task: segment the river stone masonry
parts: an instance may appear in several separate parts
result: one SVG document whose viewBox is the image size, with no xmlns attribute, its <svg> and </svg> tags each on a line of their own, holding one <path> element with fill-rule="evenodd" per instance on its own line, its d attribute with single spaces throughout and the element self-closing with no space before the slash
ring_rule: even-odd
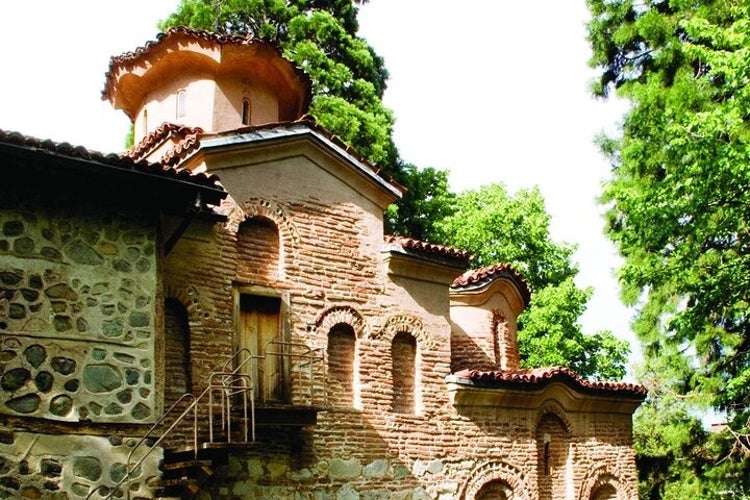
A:
<svg viewBox="0 0 750 500">
<path fill-rule="evenodd" d="M 94 422 L 143 422 L 152 419 L 154 411 L 154 348 L 156 268 L 155 222 L 136 216 L 125 216 L 98 206 L 93 211 L 81 201 L 48 204 L 38 199 L 11 199 L 1 200 L 0 209 L 0 386 L 6 396 L 0 404 L 0 413 L 69 421 L 88 420 Z"/>
<path fill-rule="evenodd" d="M 0 441 L 0 497 L 4 498 L 17 498 L 61 500 L 85 498 L 96 486 L 100 495 L 111 491 L 124 476 L 128 462 L 128 455 L 137 440 L 111 437 L 46 435 L 21 432 L 4 433 Z M 143 447 L 129 459 L 132 465 L 144 458 L 142 465 L 133 473 L 129 484 L 131 498 L 151 498 L 152 492 L 148 483 L 154 480 L 147 471 L 156 471 L 163 454 L 157 448 L 143 458 L 150 448 Z M 122 498 L 124 494 L 118 493 L 113 498 Z M 13 495 L 5 497 L 3 493 Z"/>
</svg>

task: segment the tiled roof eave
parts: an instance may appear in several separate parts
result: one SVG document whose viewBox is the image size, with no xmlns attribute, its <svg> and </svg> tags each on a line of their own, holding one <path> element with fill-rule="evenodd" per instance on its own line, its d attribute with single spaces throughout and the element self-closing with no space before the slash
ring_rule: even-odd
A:
<svg viewBox="0 0 750 500">
<path fill-rule="evenodd" d="M 163 167 L 157 164 L 140 161 L 136 162 L 129 158 L 112 154 L 105 154 L 89 150 L 80 146 L 73 146 L 67 143 L 59 143 L 49 140 L 41 140 L 18 133 L 0 130 L 0 151 L 7 155 L 47 162 L 53 162 L 82 173 L 92 173 L 132 179 L 138 178 L 144 182 L 185 188 L 203 193 L 204 201 L 212 204 L 217 203 L 227 195 L 215 175 L 193 174 Z M 50 166 L 46 173 L 53 174 L 62 173 Z M 20 168 L 5 164 L 5 168 Z M 30 166 L 38 167 L 37 161 Z"/>
<path fill-rule="evenodd" d="M 471 255 L 467 251 L 443 245 L 436 244 L 402 236 L 384 235 L 384 250 L 422 258 L 426 258 L 438 259 L 442 262 L 448 262 L 465 269 L 471 259 Z"/>
<path fill-rule="evenodd" d="M 302 109 L 307 110 L 312 99 L 312 80 L 306 72 L 284 57 L 280 48 L 277 44 L 251 35 L 246 36 L 222 34 L 209 31 L 182 26 L 178 26 L 169 29 L 165 32 L 158 33 L 155 40 L 150 41 L 132 51 L 116 56 L 111 57 L 108 69 L 105 75 L 105 85 L 101 93 L 101 100 L 111 100 L 115 75 L 119 69 L 127 70 L 138 64 L 144 58 L 148 57 L 157 50 L 160 45 L 169 39 L 175 37 L 184 37 L 199 41 L 213 43 L 220 45 L 241 45 L 264 44 L 274 49 L 278 55 L 288 61 L 294 72 L 306 88 Z"/>
<path fill-rule="evenodd" d="M 500 263 L 481 268 L 469 270 L 454 280 L 451 286 L 451 292 L 455 293 L 468 292 L 479 290 L 487 286 L 496 280 L 504 278 L 513 282 L 521 295 L 526 305 L 530 302 L 531 295 L 531 291 L 528 284 L 521 274 L 514 269 L 511 265 L 504 263 Z"/>
<path fill-rule="evenodd" d="M 562 367 L 554 367 L 545 369 L 510 371 L 484 372 L 472 370 L 466 370 L 447 376 L 446 381 L 454 383 L 460 386 L 487 389 L 530 391 L 541 389 L 555 383 L 561 383 L 582 394 L 638 400 L 644 400 L 648 391 L 641 385 L 622 382 L 589 381 L 580 377 L 570 369 Z"/>
<path fill-rule="evenodd" d="M 179 143 L 192 137 L 195 142 L 198 136 L 204 132 L 200 127 L 189 127 L 177 124 L 165 122 L 158 127 L 143 138 L 126 153 L 127 156 L 136 160 L 147 156 L 166 141 L 172 138 Z"/>
<path fill-rule="evenodd" d="M 460 272 L 466 268 L 467 262 L 465 259 L 442 255 L 426 252 L 422 252 L 403 248 L 398 245 L 394 245 L 386 244 L 384 248 L 384 252 L 403 256 L 407 258 L 411 258 L 434 263 L 443 266 L 451 267 L 456 269 L 455 273 Z"/>
</svg>

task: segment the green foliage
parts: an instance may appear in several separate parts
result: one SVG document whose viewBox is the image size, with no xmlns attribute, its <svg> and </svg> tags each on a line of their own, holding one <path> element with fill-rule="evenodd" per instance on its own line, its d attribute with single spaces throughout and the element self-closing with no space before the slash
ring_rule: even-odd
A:
<svg viewBox="0 0 750 500">
<path fill-rule="evenodd" d="M 431 168 L 420 169 L 413 164 L 404 164 L 402 168 L 403 174 L 399 179 L 406 189 L 405 197 L 398 204 L 392 205 L 386 213 L 386 222 L 392 233 L 429 241 L 437 241 L 435 224 L 444 219 L 455 212 L 454 201 L 457 196 L 448 189 L 448 171 Z"/>
<path fill-rule="evenodd" d="M 750 179 L 750 4 L 737 1 L 627 1 L 587 0 L 594 17 L 588 28 L 594 54 L 592 64 L 601 69 L 601 78 L 594 90 L 605 96 L 612 88 L 632 102 L 619 139 L 603 138 L 599 143 L 612 162 L 612 178 L 605 186 L 602 201 L 607 207 L 607 231 L 626 260 L 620 271 L 624 300 L 639 307 L 634 327 L 643 344 L 647 364 L 659 363 L 662 382 L 672 393 L 685 397 L 693 408 L 712 408 L 722 411 L 736 432 L 747 432 L 750 385 Z M 719 456 L 710 453 L 711 460 L 700 473 L 702 483 L 698 485 L 681 476 L 654 498 L 711 497 L 735 486 L 737 478 L 719 471 L 750 471 L 747 460 L 737 453 L 717 466 Z M 702 444 L 702 437 L 693 432 L 687 441 L 692 448 Z M 666 419 L 664 428 L 685 426 L 682 419 Z M 698 490 L 707 484 L 711 484 L 711 492 Z M 674 451 L 676 457 L 685 452 L 684 447 Z"/>
<path fill-rule="evenodd" d="M 474 256 L 474 266 L 479 267 L 505 261 L 523 274 L 533 290 L 537 290 L 550 283 L 556 285 L 576 274 L 577 270 L 571 263 L 571 257 L 575 249 L 572 245 L 554 243 L 549 236 L 549 219 L 541 193 L 536 189 L 518 191 L 515 196 L 510 195 L 502 184 L 493 184 L 474 190 L 467 191 L 457 196 L 455 204 L 456 213 L 436 223 L 437 238 L 442 241 L 450 240 L 455 246 L 469 250 Z"/>
<path fill-rule="evenodd" d="M 634 446 L 637 456 L 640 497 L 645 500 L 672 499 L 680 500 L 705 499 L 750 498 L 750 478 L 747 474 L 747 462 L 737 451 L 735 438 L 725 429 L 719 428 L 706 431 L 690 400 L 671 391 L 665 384 L 662 374 L 663 363 L 654 363 L 642 375 L 650 389 L 649 397 L 636 414 L 634 421 Z"/>
<path fill-rule="evenodd" d="M 533 291 L 531 303 L 519 319 L 519 347 L 524 367 L 552 366 L 570 366 L 582 376 L 603 379 L 619 379 L 625 375 L 625 364 L 629 351 L 626 343 L 617 339 L 609 332 L 599 332 L 590 336 L 584 333 L 578 319 L 584 311 L 591 291 L 578 289 L 573 280 L 578 271 L 571 261 L 574 246 L 554 242 L 549 235 L 549 219 L 541 193 L 537 189 L 523 190 L 511 196 L 501 184 L 492 184 L 473 191 L 462 192 L 455 199 L 453 213 L 435 223 L 434 240 L 466 249 L 475 256 L 474 265 L 479 267 L 501 262 L 508 263 L 523 274 Z"/>
</svg>

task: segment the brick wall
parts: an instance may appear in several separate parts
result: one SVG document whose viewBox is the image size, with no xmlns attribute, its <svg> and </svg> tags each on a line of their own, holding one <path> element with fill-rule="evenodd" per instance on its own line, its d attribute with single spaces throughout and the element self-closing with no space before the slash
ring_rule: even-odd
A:
<svg viewBox="0 0 750 500">
<path fill-rule="evenodd" d="M 316 425 L 303 428 L 263 428 L 254 450 L 234 454 L 228 466 L 220 471 L 222 480 L 209 488 L 213 497 L 231 499 L 266 496 L 276 498 L 471 498 L 512 493 L 515 499 L 558 498 L 589 498 L 604 478 L 614 478 L 623 498 L 635 498 L 635 471 L 630 439 L 630 415 L 570 411 L 560 407 L 550 417 L 541 406 L 530 410 L 508 407 L 456 408 L 451 404 L 444 379 L 456 367 L 491 368 L 515 366 L 515 314 L 500 298 L 485 307 L 481 332 L 467 328 L 463 339 L 458 339 L 449 318 L 448 287 L 423 279 L 388 275 L 383 263 L 380 210 L 339 180 L 322 172 L 303 176 L 283 170 L 302 161 L 297 159 L 284 166 L 264 165 L 263 176 L 286 181 L 275 184 L 260 177 L 249 183 L 237 172 L 219 172 L 233 199 L 223 207 L 228 222 L 214 225 L 203 221 L 191 227 L 166 260 L 165 295 L 180 301 L 187 310 L 193 390 L 199 390 L 210 370 L 233 351 L 239 293 L 277 295 L 281 301 L 281 323 L 286 339 L 325 353 L 312 380 L 292 369 L 292 401 L 300 403 L 307 383 L 327 395 Z M 549 434 L 549 473 L 544 473 L 545 437 Z"/>
</svg>

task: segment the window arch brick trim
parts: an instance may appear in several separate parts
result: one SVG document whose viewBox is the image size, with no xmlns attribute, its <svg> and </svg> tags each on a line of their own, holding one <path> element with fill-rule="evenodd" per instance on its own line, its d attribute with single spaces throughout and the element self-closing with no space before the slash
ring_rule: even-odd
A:
<svg viewBox="0 0 750 500">
<path fill-rule="evenodd" d="M 282 206 L 272 201 L 261 199 L 252 199 L 244 202 L 239 207 L 235 206 L 229 210 L 228 219 L 226 226 L 228 230 L 236 234 L 242 222 L 256 217 L 268 219 L 275 224 L 279 234 L 279 279 L 283 279 L 285 274 L 284 270 L 291 266 L 297 265 L 297 257 L 296 252 L 299 247 L 300 237 L 297 229 Z"/>
<path fill-rule="evenodd" d="M 389 317 L 380 329 L 372 333 L 371 338 L 378 340 L 385 339 L 390 342 L 399 333 L 410 333 L 416 340 L 419 347 L 423 349 L 429 349 L 437 346 L 433 346 L 427 334 L 427 332 L 420 318 L 407 313 L 401 313 Z"/>
<path fill-rule="evenodd" d="M 315 323 L 315 330 L 322 336 L 326 336 L 331 329 L 340 324 L 344 324 L 350 326 L 353 330 L 357 339 L 362 339 L 365 328 L 365 322 L 361 314 L 354 308 L 347 306 L 336 306 L 328 309 L 319 316 Z"/>
<path fill-rule="evenodd" d="M 527 483 L 525 476 L 519 469 L 512 465 L 502 461 L 487 461 L 474 469 L 460 491 L 458 498 L 462 500 L 474 500 L 477 494 L 484 485 L 492 481 L 500 481 L 506 484 L 513 492 L 513 500 L 531 500 Z"/>
<path fill-rule="evenodd" d="M 572 434 L 572 425 L 565 411 L 557 401 L 551 400 L 547 400 L 542 404 L 537 413 L 534 429 L 538 428 L 543 418 L 547 415 L 553 415 L 559 419 L 563 425 L 563 429 L 566 435 Z"/>
<path fill-rule="evenodd" d="M 587 474 L 581 488 L 578 500 L 590 500 L 593 494 L 601 487 L 608 485 L 615 489 L 617 496 L 617 500 L 633 500 L 638 498 L 637 492 L 632 488 L 627 488 L 632 491 L 627 491 L 618 478 L 618 472 L 612 470 L 606 465 L 593 466 Z"/>
<path fill-rule="evenodd" d="M 201 331 L 202 321 L 210 316 L 209 308 L 206 300 L 199 294 L 198 289 L 191 285 L 182 287 L 172 283 L 165 283 L 164 299 L 171 299 L 177 301 L 185 308 L 190 325 L 192 335 Z"/>
</svg>

